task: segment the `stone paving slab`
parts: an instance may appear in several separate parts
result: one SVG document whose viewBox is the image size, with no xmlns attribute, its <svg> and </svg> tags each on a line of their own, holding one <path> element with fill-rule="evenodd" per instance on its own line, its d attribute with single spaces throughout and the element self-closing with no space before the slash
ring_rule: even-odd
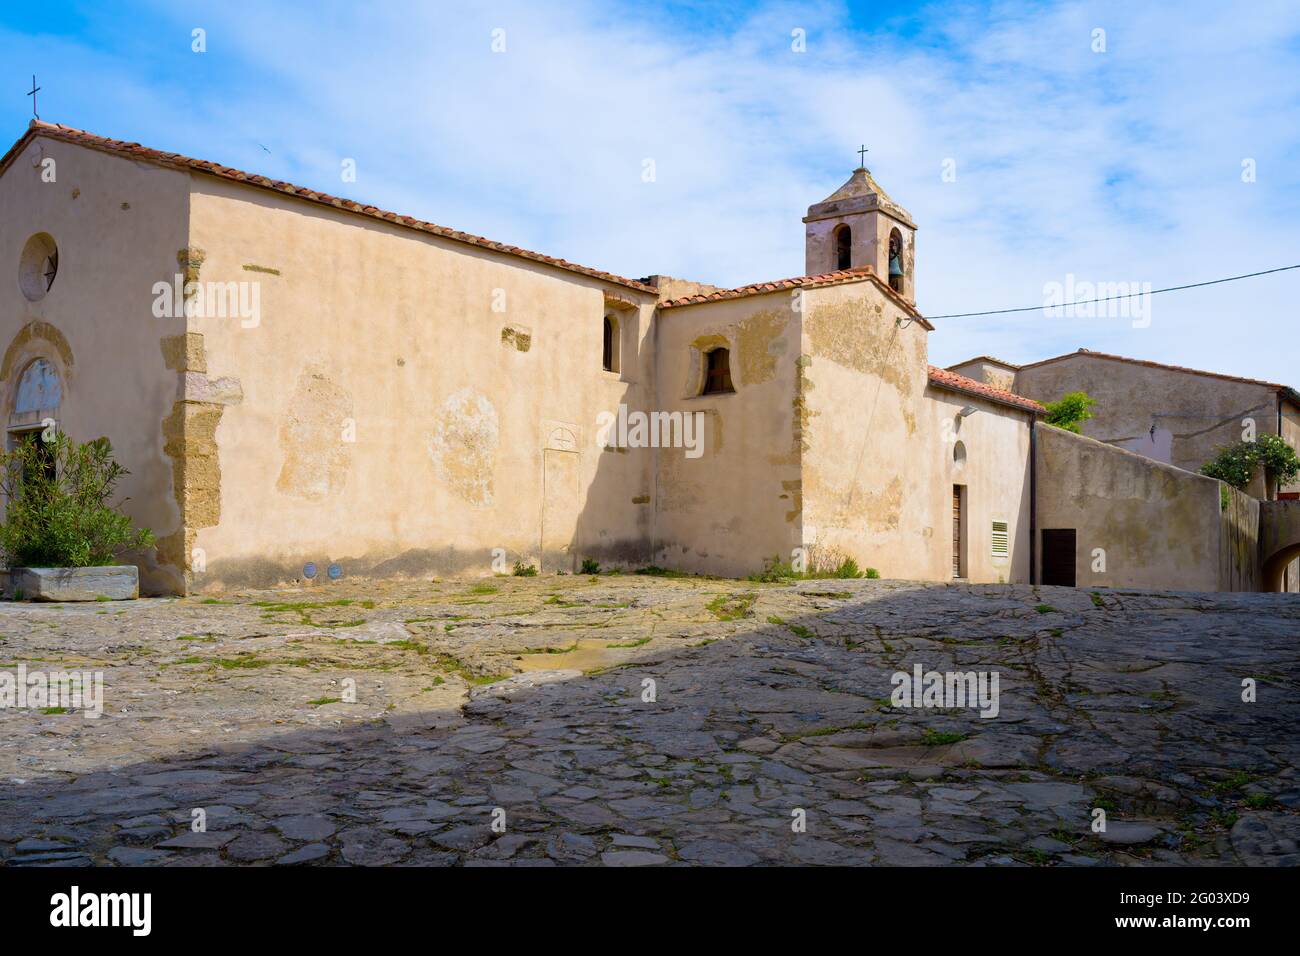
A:
<svg viewBox="0 0 1300 956">
<path fill-rule="evenodd" d="M 310 588 L 98 605 L 0 603 L 0 673 L 102 672 L 103 716 L 46 707 L 0 709 L 0 865 L 1096 865 L 1300 864 L 1300 601 L 1289 595 L 1212 594 L 822 580 L 775 585 L 698 578 L 604 575 L 435 582 L 337 582 Z M 998 716 L 984 719 L 976 708 L 894 707 L 892 677 L 923 671 L 998 673 Z M 1254 681 L 1255 701 L 1243 701 L 1243 681 Z"/>
</svg>

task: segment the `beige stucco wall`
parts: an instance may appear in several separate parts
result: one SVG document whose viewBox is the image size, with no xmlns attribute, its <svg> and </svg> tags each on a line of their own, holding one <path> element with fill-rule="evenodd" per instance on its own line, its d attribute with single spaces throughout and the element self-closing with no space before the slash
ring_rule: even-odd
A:
<svg viewBox="0 0 1300 956">
<path fill-rule="evenodd" d="M 214 433 L 220 459 L 219 517 L 195 531 L 208 568 L 197 583 L 230 585 L 293 578 L 306 561 L 341 564 L 345 574 L 491 572 L 492 548 L 505 548 L 509 561 L 537 562 L 546 543 L 543 571 L 571 570 L 581 558 L 641 563 L 650 529 L 651 457 L 647 451 L 605 452 L 596 447 L 597 415 L 621 404 L 643 408 L 651 386 L 650 325 L 654 296 L 530 262 L 197 174 L 193 179 L 191 244 L 204 250 L 203 280 L 259 282 L 262 318 L 254 329 L 228 319 L 196 319 L 190 328 L 203 336 L 210 376 L 238 379 L 243 401 L 225 407 Z M 622 372 L 600 369 L 604 290 L 644 304 L 620 312 Z"/>
<path fill-rule="evenodd" d="M 760 570 L 767 559 L 791 560 L 791 551 L 800 545 L 802 524 L 797 397 L 800 325 L 794 297 L 787 291 L 661 310 L 654 348 L 657 355 L 658 409 L 669 412 L 703 413 L 706 423 L 704 452 L 699 458 L 689 459 L 681 449 L 661 450 L 658 455 L 654 543 L 656 564 L 694 571 L 738 575 Z M 704 352 L 720 346 L 729 348 L 734 394 L 701 395 Z"/>
<path fill-rule="evenodd" d="M 1276 395 L 1266 386 L 1094 357 L 1081 353 L 1043 365 L 1023 368 L 1016 375 L 1016 392 L 1043 403 L 1054 401 L 1069 391 L 1083 390 L 1097 400 L 1093 418 L 1083 424 L 1082 434 L 1195 473 L 1223 447 L 1243 440 L 1243 419 L 1254 419 L 1256 434 L 1276 433 Z M 1249 490 L 1257 497 L 1265 496 L 1262 479 Z"/>
<path fill-rule="evenodd" d="M 977 398 L 936 389 L 928 384 L 925 328 L 917 321 L 898 326 L 902 312 L 873 285 L 864 283 L 813 290 L 805 298 L 803 398 L 807 419 L 803 460 L 804 541 L 811 548 L 845 553 L 887 577 L 938 580 L 952 579 L 952 497 L 954 484 L 966 485 L 966 579 L 983 582 L 1028 580 L 1028 483 L 1029 437 L 1028 414 Z M 1009 521 L 1010 557 L 991 556 L 991 521 Z M 965 466 L 958 470 L 953 457 L 957 440 L 966 452 Z M 969 404 L 979 411 L 962 420 L 957 412 Z"/>
<path fill-rule="evenodd" d="M 1189 590 L 1254 589 L 1259 584 L 1251 569 L 1253 549 L 1225 539 L 1234 524 L 1249 538 L 1249 516 L 1223 518 L 1222 483 L 1089 438 L 1044 425 L 1038 426 L 1037 527 L 1040 531 L 1061 528 L 1076 528 L 1076 583 L 1081 588 L 1128 586 Z M 1105 572 L 1093 572 L 1094 549 L 1105 550 Z M 1247 497 L 1228 490 L 1230 501 L 1248 509 Z M 1235 570 L 1224 566 L 1237 551 Z"/>
<path fill-rule="evenodd" d="M 106 435 L 118 461 L 130 471 L 117 488 L 127 514 L 161 538 L 178 531 L 179 513 L 172 492 L 172 464 L 165 455 L 162 425 L 178 394 L 179 376 L 166 368 L 160 340 L 184 331 L 184 320 L 153 317 L 153 283 L 171 280 L 178 268 L 176 255 L 186 246 L 188 226 L 188 176 L 41 137 L 29 144 L 0 177 L 0 346 L 5 351 L 0 416 L 10 425 L 17 377 L 34 358 L 46 358 L 56 366 L 62 379 L 63 401 L 57 419 L 60 429 L 78 443 Z M 29 236 L 45 231 L 58 243 L 59 266 L 55 282 L 44 298 L 30 303 L 18 286 L 19 259 Z M 145 593 L 173 589 L 179 582 L 148 555 L 140 555 L 141 585 Z M 54 182 L 42 181 L 43 159 L 53 159 Z"/>
</svg>

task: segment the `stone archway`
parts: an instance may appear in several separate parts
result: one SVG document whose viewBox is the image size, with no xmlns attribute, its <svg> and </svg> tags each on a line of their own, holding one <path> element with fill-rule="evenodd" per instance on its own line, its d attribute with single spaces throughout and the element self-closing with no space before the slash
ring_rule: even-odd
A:
<svg viewBox="0 0 1300 956">
<path fill-rule="evenodd" d="M 1300 556 L 1300 500 L 1261 501 L 1259 546 L 1262 590 L 1273 592 L 1282 590 L 1284 575 L 1289 565 Z"/>
<path fill-rule="evenodd" d="M 65 415 L 72 369 L 72 354 L 64 337 L 53 325 L 37 320 L 22 328 L 9 344 L 0 363 L 0 378 L 4 384 L 0 402 L 0 421 L 7 435 L 44 428 L 52 421 L 61 426 Z"/>
</svg>

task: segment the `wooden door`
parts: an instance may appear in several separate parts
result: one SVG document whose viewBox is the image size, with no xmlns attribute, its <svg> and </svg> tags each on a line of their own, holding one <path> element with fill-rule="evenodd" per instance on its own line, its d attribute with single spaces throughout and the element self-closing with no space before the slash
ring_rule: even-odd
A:
<svg viewBox="0 0 1300 956">
<path fill-rule="evenodd" d="M 963 542 L 964 519 L 963 514 L 963 486 L 954 485 L 952 503 L 952 577 L 956 579 L 964 577 Z"/>
</svg>

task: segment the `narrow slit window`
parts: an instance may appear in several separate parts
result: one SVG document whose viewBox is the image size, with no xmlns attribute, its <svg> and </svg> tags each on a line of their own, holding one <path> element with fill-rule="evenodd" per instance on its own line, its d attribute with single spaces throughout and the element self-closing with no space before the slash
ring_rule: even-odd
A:
<svg viewBox="0 0 1300 956">
<path fill-rule="evenodd" d="M 614 316 L 604 316 L 603 329 L 602 368 L 607 371 L 619 372 L 618 321 Z"/>
<path fill-rule="evenodd" d="M 729 349 L 720 347 L 711 350 L 705 354 L 706 367 L 703 394 L 715 394 L 730 393 L 734 391 L 729 365 Z"/>
</svg>

